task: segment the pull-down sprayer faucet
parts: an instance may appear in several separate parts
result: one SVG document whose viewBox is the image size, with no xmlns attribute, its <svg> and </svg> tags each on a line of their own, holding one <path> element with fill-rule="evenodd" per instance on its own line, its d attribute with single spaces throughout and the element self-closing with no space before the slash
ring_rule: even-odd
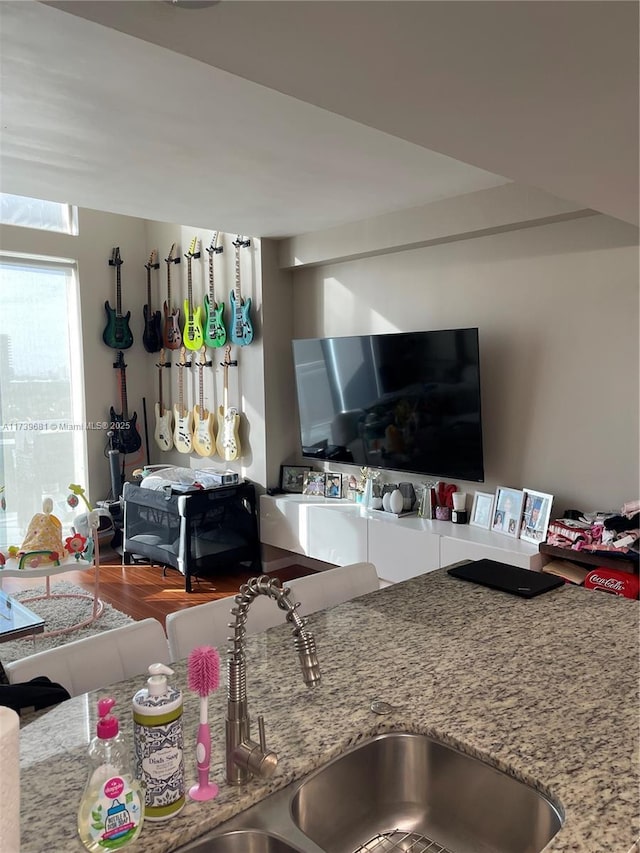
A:
<svg viewBox="0 0 640 853">
<path fill-rule="evenodd" d="M 304 681 L 307 686 L 314 687 L 320 685 L 321 677 L 313 634 L 304 630 L 306 622 L 297 612 L 300 603 L 294 603 L 289 589 L 281 587 L 279 580 L 264 575 L 251 579 L 240 587 L 231 612 L 235 620 L 229 625 L 235 632 L 229 639 L 230 645 L 227 661 L 228 673 L 226 731 L 226 772 L 227 782 L 238 785 L 245 783 L 254 775 L 266 778 L 272 775 L 277 765 L 277 755 L 267 748 L 262 715 L 258 717 L 260 744 L 251 740 L 250 723 L 246 690 L 245 625 L 251 603 L 260 595 L 268 596 L 275 601 L 278 607 L 285 611 L 287 621 L 293 624 L 294 649 L 298 652 Z"/>
</svg>

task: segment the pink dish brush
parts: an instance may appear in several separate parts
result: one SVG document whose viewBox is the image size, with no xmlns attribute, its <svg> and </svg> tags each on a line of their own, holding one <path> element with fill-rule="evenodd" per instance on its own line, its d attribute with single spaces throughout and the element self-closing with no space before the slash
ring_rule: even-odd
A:
<svg viewBox="0 0 640 853">
<path fill-rule="evenodd" d="M 198 783 L 190 788 L 188 793 L 191 798 L 198 801 L 204 801 L 214 798 L 219 790 L 217 785 L 210 782 L 209 777 L 211 746 L 211 739 L 208 721 L 208 696 L 218 688 L 220 667 L 219 655 L 215 648 L 207 646 L 201 646 L 193 649 L 188 658 L 188 688 L 200 696 L 200 716 L 197 739 L 196 752 L 198 775 Z"/>
</svg>

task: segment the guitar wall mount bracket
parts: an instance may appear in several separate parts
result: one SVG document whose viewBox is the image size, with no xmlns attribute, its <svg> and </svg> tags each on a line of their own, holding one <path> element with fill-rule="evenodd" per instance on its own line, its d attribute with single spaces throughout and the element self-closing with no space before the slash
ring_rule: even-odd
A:
<svg viewBox="0 0 640 853">
<path fill-rule="evenodd" d="M 239 234 L 237 238 L 234 242 L 233 240 L 233 245 L 236 247 L 249 247 L 251 243 L 251 239 L 243 240 Z"/>
</svg>

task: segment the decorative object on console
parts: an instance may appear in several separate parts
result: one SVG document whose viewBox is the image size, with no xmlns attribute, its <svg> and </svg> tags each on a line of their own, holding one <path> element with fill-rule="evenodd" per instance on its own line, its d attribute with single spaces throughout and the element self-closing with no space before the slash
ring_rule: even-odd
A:
<svg viewBox="0 0 640 853">
<path fill-rule="evenodd" d="M 201 253 L 196 251 L 198 240 L 197 236 L 191 240 L 188 252 L 185 256 L 187 260 L 187 297 L 184 301 L 184 318 L 183 341 L 186 347 L 191 350 L 197 351 L 203 346 L 203 332 L 201 318 L 201 305 L 195 306 L 193 298 L 192 273 L 192 260 L 200 258 Z"/>
<path fill-rule="evenodd" d="M 219 245 L 220 231 L 215 231 L 211 243 L 207 250 L 209 257 L 209 287 L 204 299 L 205 314 L 204 335 L 204 343 L 211 348 L 216 348 L 225 345 L 227 336 L 224 321 L 224 302 L 216 303 L 214 292 L 214 255 L 223 252 L 223 246 Z"/>
<path fill-rule="evenodd" d="M 230 357 L 231 347 L 228 343 L 225 348 L 225 355 L 224 360 L 221 364 L 224 370 L 223 393 L 223 405 L 218 408 L 218 422 L 216 444 L 216 448 L 219 456 L 226 461 L 233 461 L 242 455 L 239 435 L 240 415 L 237 408 L 228 406 L 228 367 L 238 365 L 237 360 L 231 361 Z"/>
<path fill-rule="evenodd" d="M 161 310 L 154 311 L 152 307 L 151 274 L 151 270 L 158 270 L 160 265 L 157 260 L 157 251 L 155 248 L 151 253 L 145 268 L 147 272 L 147 302 L 144 306 L 143 311 L 144 322 L 143 339 L 143 345 L 146 351 L 150 353 L 154 353 L 160 350 L 162 346 L 162 331 Z"/>
<path fill-rule="evenodd" d="M 416 499 L 416 493 L 413 484 L 409 482 L 402 482 L 397 486 L 403 496 L 403 511 L 406 512 L 413 510 Z"/>
<path fill-rule="evenodd" d="M 164 315 L 163 341 L 165 349 L 176 350 L 180 348 L 182 341 L 182 336 L 179 321 L 180 312 L 178 308 L 173 309 L 171 290 L 171 270 L 172 264 L 180 263 L 180 256 L 175 256 L 176 244 L 172 243 L 168 256 L 165 260 L 167 267 L 167 298 L 163 305 Z"/>
<path fill-rule="evenodd" d="M 325 484 L 325 476 L 324 472 L 309 471 L 304 474 L 303 481 L 303 494 L 305 495 L 324 496 Z"/>
<path fill-rule="evenodd" d="M 498 532 L 517 539 L 520 529 L 520 523 L 524 501 L 524 491 L 511 488 L 499 486 L 496 492 L 491 528 L 494 532 Z"/>
<path fill-rule="evenodd" d="M 493 512 L 494 494 L 481 492 L 475 492 L 469 521 L 470 525 L 480 527 L 486 529 L 490 528 L 493 517 Z"/>
<path fill-rule="evenodd" d="M 342 498 L 342 474 L 333 472 L 327 472 L 325 475 L 325 479 L 324 496 L 330 498 Z"/>
<path fill-rule="evenodd" d="M 214 420 L 212 412 L 205 407 L 204 399 L 203 372 L 204 367 L 212 367 L 212 361 L 206 361 L 206 348 L 202 346 L 197 364 L 199 377 L 199 403 L 193 408 L 193 445 L 195 450 L 200 456 L 207 457 L 215 455 L 216 449 L 214 430 Z"/>
<path fill-rule="evenodd" d="M 524 506 L 520 531 L 520 539 L 539 545 L 546 540 L 553 500 L 552 495 L 524 488 Z"/>
<path fill-rule="evenodd" d="M 435 516 L 436 520 L 445 521 L 450 521 L 452 509 L 448 506 L 437 505 L 435 511 Z"/>
<path fill-rule="evenodd" d="M 251 298 L 243 299 L 241 295 L 240 247 L 246 248 L 250 246 L 250 239 L 244 240 L 239 234 L 233 244 L 235 248 L 235 290 L 230 291 L 230 310 L 231 314 L 230 329 L 230 337 L 232 342 L 239 346 L 249 345 L 253 341 L 254 333 L 250 316 L 251 304 Z"/>
<path fill-rule="evenodd" d="M 121 298 L 121 266 L 123 262 L 120 255 L 119 247 L 113 247 L 112 256 L 108 264 L 114 267 L 116 272 L 116 308 L 112 309 L 108 301 L 104 302 L 107 315 L 107 324 L 103 332 L 103 342 L 111 348 L 121 350 L 130 348 L 133 343 L 133 336 L 129 327 L 130 311 L 126 315 L 122 315 Z"/>
<path fill-rule="evenodd" d="M 304 482 L 304 475 L 311 470 L 310 466 L 281 465 L 280 470 L 280 491 L 287 493 L 291 493 L 302 494 Z"/>
<path fill-rule="evenodd" d="M 400 514 L 404 509 L 404 497 L 401 490 L 398 488 L 391 493 L 389 500 L 389 512 L 396 514 Z"/>
<path fill-rule="evenodd" d="M 191 453 L 193 446 L 193 433 L 192 412 L 186 405 L 184 401 L 184 368 L 191 368 L 191 362 L 186 362 L 186 348 L 183 346 L 180 353 L 180 359 L 177 364 L 178 370 L 178 400 L 174 407 L 174 428 L 173 439 L 175 448 L 182 453 Z"/>
</svg>

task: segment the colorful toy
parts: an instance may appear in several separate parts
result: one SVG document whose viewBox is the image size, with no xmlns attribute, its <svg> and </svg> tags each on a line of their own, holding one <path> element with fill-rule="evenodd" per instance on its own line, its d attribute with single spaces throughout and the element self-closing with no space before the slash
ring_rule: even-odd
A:
<svg viewBox="0 0 640 853">
<path fill-rule="evenodd" d="M 65 542 L 65 546 L 68 552 L 74 555 L 77 562 L 86 550 L 87 542 L 87 538 L 78 533 L 74 533 L 73 535 L 66 538 Z"/>
<path fill-rule="evenodd" d="M 81 498 L 85 504 L 88 512 L 94 511 L 86 496 L 84 487 L 77 484 L 70 484 L 68 487 L 71 493 L 67 498 L 67 502 L 70 507 L 75 508 L 79 502 L 78 498 Z"/>
<path fill-rule="evenodd" d="M 26 561 L 33 567 L 45 563 L 51 562 L 59 565 L 59 560 L 64 557 L 65 551 L 62 539 L 62 525 L 58 518 L 52 514 L 53 502 L 50 498 L 44 498 L 43 503 L 43 512 L 35 514 L 30 521 L 24 541 L 16 556 L 20 557 L 20 569 Z"/>
</svg>

